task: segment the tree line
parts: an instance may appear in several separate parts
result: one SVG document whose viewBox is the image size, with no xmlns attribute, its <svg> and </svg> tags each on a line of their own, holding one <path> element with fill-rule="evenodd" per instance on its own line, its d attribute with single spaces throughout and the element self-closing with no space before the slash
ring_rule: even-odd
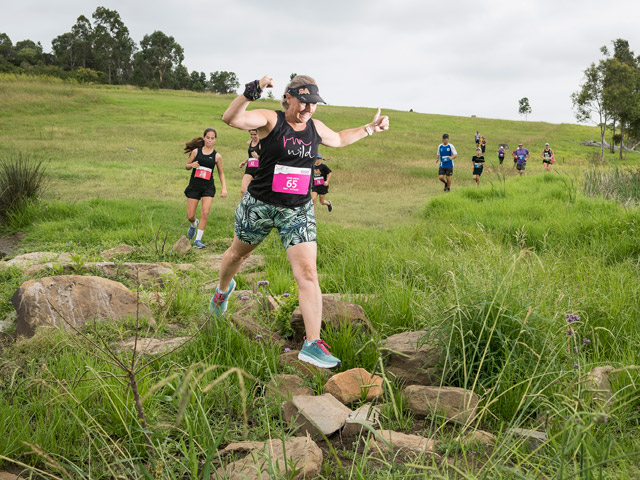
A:
<svg viewBox="0 0 640 480">
<path fill-rule="evenodd" d="M 616 145 L 620 146 L 620 159 L 624 150 L 634 150 L 640 143 L 640 56 L 636 56 L 630 48 L 628 40 L 618 39 L 612 42 L 613 48 L 612 53 L 605 45 L 601 49 L 602 58 L 597 62 L 593 62 L 584 72 L 584 80 L 579 90 L 570 95 L 578 122 L 592 122 L 600 126 L 601 160 L 604 160 L 605 136 L 608 128 L 611 132 L 612 141 L 609 147 L 613 153 Z"/>
<path fill-rule="evenodd" d="M 52 40 L 52 53 L 45 53 L 40 43 L 25 39 L 14 44 L 6 33 L 0 33 L 0 72 L 48 75 L 64 78 L 74 78 L 82 83 L 129 84 L 152 88 L 183 89 L 221 93 L 233 93 L 240 86 L 235 72 L 222 71 L 210 72 L 208 77 L 204 72 L 190 71 L 183 65 L 184 51 L 174 38 L 158 30 L 144 36 L 138 47 L 129 35 L 129 31 L 117 11 L 99 6 L 92 15 L 92 21 L 81 14 L 69 32 L 63 33 Z"/>
</svg>

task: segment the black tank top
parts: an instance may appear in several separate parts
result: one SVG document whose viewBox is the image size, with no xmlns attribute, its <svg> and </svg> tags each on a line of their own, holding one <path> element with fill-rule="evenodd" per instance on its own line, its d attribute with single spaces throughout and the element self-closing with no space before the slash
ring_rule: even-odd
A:
<svg viewBox="0 0 640 480">
<path fill-rule="evenodd" d="M 306 204 L 311 198 L 311 186 L 314 175 L 309 175 L 309 187 L 305 195 L 275 192 L 272 189 L 274 173 L 276 164 L 290 167 L 303 168 L 312 169 L 315 163 L 318 147 L 322 140 L 316 130 L 313 120 L 308 121 L 305 129 L 299 132 L 294 130 L 285 120 L 285 113 L 277 110 L 277 121 L 275 126 L 268 136 L 260 140 L 260 166 L 254 178 L 248 188 L 249 193 L 254 197 L 266 203 L 293 208 Z"/>
<path fill-rule="evenodd" d="M 248 158 L 254 158 L 252 154 L 252 152 L 254 152 L 259 156 L 260 156 L 260 152 L 261 146 L 260 141 L 259 141 L 256 146 L 251 146 L 251 144 L 249 144 L 248 151 Z"/>
<path fill-rule="evenodd" d="M 194 160 L 198 162 L 200 166 L 211 169 L 210 175 L 210 179 L 206 180 L 202 178 L 196 177 L 196 168 L 191 169 L 191 175 L 189 185 L 197 187 L 206 187 L 215 186 L 214 181 L 213 172 L 216 165 L 216 160 L 215 160 L 217 153 L 214 149 L 211 154 L 202 154 L 202 148 L 198 148 L 196 156 Z"/>
</svg>

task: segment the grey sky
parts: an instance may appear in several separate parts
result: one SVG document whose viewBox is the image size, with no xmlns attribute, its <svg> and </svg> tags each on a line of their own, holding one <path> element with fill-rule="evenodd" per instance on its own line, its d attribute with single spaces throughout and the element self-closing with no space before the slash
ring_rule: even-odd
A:
<svg viewBox="0 0 640 480">
<path fill-rule="evenodd" d="M 317 79 L 323 97 L 329 104 L 387 108 L 450 115 L 518 119 L 518 99 L 528 96 L 533 111 L 528 120 L 555 122 L 574 122 L 569 95 L 578 88 L 584 68 L 601 57 L 599 48 L 617 38 L 626 38 L 635 54 L 640 54 L 640 2 L 629 0 L 596 1 L 530 0 L 467 1 L 367 0 L 280 1 L 270 2 L 223 0 L 106 0 L 95 2 L 83 0 L 0 0 L 0 32 L 6 32 L 13 42 L 28 39 L 41 42 L 46 52 L 51 50 L 51 39 L 70 30 L 80 14 L 90 18 L 98 5 L 117 10 L 136 44 L 156 29 L 174 37 L 185 50 L 184 64 L 191 71 L 233 70 L 242 84 L 269 72 L 276 80 L 275 96 L 280 96 L 291 72 L 310 74 Z"/>
</svg>

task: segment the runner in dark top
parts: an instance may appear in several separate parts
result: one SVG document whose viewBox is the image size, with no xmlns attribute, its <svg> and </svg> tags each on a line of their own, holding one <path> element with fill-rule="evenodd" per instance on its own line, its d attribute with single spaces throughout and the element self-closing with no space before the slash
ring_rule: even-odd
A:
<svg viewBox="0 0 640 480">
<path fill-rule="evenodd" d="M 257 130 L 254 129 L 249 131 L 251 138 L 247 143 L 248 147 L 248 158 L 239 164 L 239 168 L 242 168 L 246 166 L 241 185 L 241 196 L 244 196 L 247 190 L 249 184 L 253 179 L 258 169 L 259 165 L 260 144 L 259 142 Z"/>
<path fill-rule="evenodd" d="M 207 224 L 211 204 L 216 191 L 213 176 L 213 170 L 217 167 L 219 177 L 221 185 L 221 197 L 226 198 L 227 194 L 225 177 L 223 172 L 221 155 L 214 150 L 214 145 L 217 139 L 217 132 L 212 128 L 207 128 L 204 132 L 203 137 L 197 137 L 185 144 L 184 154 L 189 154 L 189 159 L 184 167 L 188 170 L 192 170 L 189 184 L 184 192 L 187 199 L 187 217 L 191 224 L 186 235 L 191 240 L 195 234 L 194 248 L 200 249 L 207 247 L 202 241 L 202 237 Z M 196 219 L 197 205 L 202 198 L 201 220 Z"/>
<path fill-rule="evenodd" d="M 228 297 L 235 288 L 233 277 L 244 261 L 270 232 L 273 227 L 278 229 L 298 287 L 299 305 L 305 323 L 306 339 L 297 358 L 323 368 L 332 368 L 340 365 L 340 360 L 329 353 L 328 347 L 320 338 L 322 315 L 322 296 L 318 281 L 316 261 L 317 253 L 315 217 L 311 196 L 312 170 L 320 144 L 330 147 L 344 147 L 373 134 L 388 129 L 389 123 L 388 117 L 380 115 L 380 108 L 371 122 L 363 126 L 335 132 L 320 121 L 312 118 L 318 102 L 322 102 L 315 79 L 307 76 L 296 75 L 287 86 L 282 101 L 284 112 L 261 109 L 246 110 L 251 101 L 259 98 L 264 88 L 273 87 L 273 80 L 268 74 L 261 79 L 246 84 L 245 91 L 234 100 L 223 115 L 222 120 L 231 126 L 244 130 L 257 129 L 261 144 L 260 167 L 235 213 L 235 235 L 231 246 L 223 256 L 220 269 L 219 284 L 209 308 L 217 316 L 223 315 L 227 308 Z"/>
<path fill-rule="evenodd" d="M 476 148 L 475 154 L 472 158 L 473 166 L 473 178 L 476 182 L 477 186 L 479 186 L 480 180 L 480 176 L 482 175 L 484 163 L 485 161 L 481 148 Z"/>
<path fill-rule="evenodd" d="M 486 145 L 487 143 L 483 135 L 481 138 L 480 145 L 481 151 L 484 156 L 484 154 L 486 149 Z"/>
<path fill-rule="evenodd" d="M 555 159 L 554 152 L 550 148 L 549 143 L 546 143 L 543 151 L 540 157 L 543 159 L 543 164 L 545 171 L 552 171 L 552 167 Z"/>
<path fill-rule="evenodd" d="M 504 147 L 502 145 L 498 148 L 500 149 L 496 152 L 498 153 L 499 164 L 502 165 L 506 154 Z"/>
<path fill-rule="evenodd" d="M 321 205 L 327 206 L 329 212 L 332 212 L 333 207 L 331 201 L 325 199 L 326 194 L 328 194 L 330 180 L 332 173 L 331 169 L 327 165 L 323 163 L 323 157 L 318 153 L 313 171 L 312 201 L 313 200 L 315 210 L 315 208 L 318 197 Z"/>
</svg>

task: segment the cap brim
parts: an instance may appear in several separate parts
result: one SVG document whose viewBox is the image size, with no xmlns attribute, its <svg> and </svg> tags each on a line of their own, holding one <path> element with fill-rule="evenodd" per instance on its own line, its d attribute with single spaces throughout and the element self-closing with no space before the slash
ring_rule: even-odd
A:
<svg viewBox="0 0 640 480">
<path fill-rule="evenodd" d="M 322 103 L 326 104 L 326 102 L 318 95 L 308 94 L 310 95 L 301 95 L 297 96 L 298 100 L 299 100 L 304 103 Z"/>
</svg>

